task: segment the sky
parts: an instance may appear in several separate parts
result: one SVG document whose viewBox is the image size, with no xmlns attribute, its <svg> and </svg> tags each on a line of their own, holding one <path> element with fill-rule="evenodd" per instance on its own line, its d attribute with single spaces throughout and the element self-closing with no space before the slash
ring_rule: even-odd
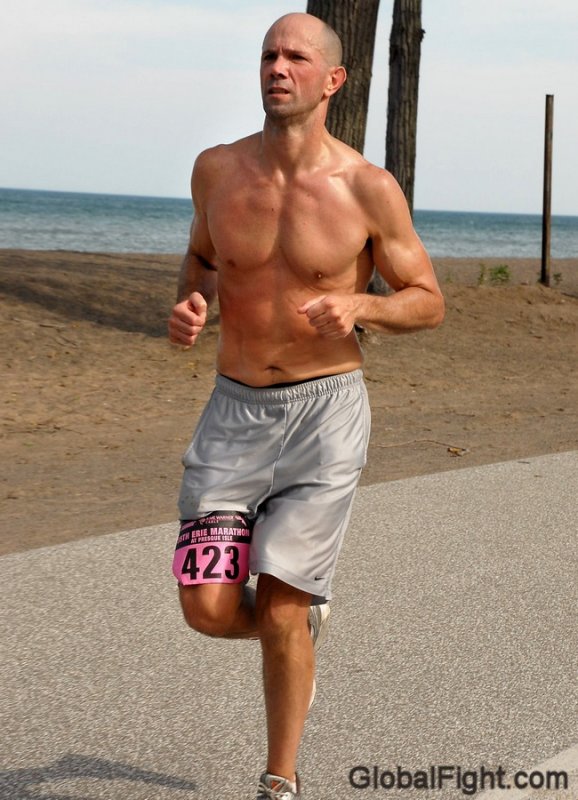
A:
<svg viewBox="0 0 578 800">
<path fill-rule="evenodd" d="M 0 0 L 0 187 L 175 197 L 188 197 L 191 167 L 197 154 L 206 147 L 239 138 L 260 129 L 263 121 L 258 76 L 260 49 L 264 33 L 274 20 L 288 11 L 305 11 L 306 1 L 180 0 Z M 423 0 L 422 23 L 426 33 L 422 44 L 415 196 L 415 208 L 437 210 L 542 213 L 545 94 L 554 94 L 554 154 L 552 210 L 556 214 L 578 215 L 578 46 L 578 2 L 574 0 Z M 371 162 L 384 166 L 389 38 L 393 0 L 381 0 L 377 33 L 365 155 Z"/>
</svg>

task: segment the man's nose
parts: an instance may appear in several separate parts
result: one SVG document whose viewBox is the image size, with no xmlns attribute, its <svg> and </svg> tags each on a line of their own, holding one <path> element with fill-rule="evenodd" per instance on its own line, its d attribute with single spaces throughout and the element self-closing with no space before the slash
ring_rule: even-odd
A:
<svg viewBox="0 0 578 800">
<path fill-rule="evenodd" d="M 283 56 L 279 56 L 274 61 L 271 66 L 271 72 L 274 77 L 281 77 L 286 75 L 287 69 L 287 60 Z"/>
</svg>

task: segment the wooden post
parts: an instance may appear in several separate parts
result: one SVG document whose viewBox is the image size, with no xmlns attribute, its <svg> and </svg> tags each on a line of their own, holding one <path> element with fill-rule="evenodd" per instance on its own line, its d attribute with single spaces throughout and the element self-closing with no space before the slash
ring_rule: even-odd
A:
<svg viewBox="0 0 578 800">
<path fill-rule="evenodd" d="M 541 281 L 545 286 L 550 286 L 550 261 L 551 239 L 551 205 L 552 183 L 552 156 L 553 134 L 553 115 L 554 95 L 546 95 L 545 136 L 544 159 L 543 215 L 542 224 L 542 244 Z"/>
</svg>

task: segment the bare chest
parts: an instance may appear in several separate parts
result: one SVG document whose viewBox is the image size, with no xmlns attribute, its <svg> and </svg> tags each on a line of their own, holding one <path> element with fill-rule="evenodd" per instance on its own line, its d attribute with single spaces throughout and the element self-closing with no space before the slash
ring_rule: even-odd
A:
<svg viewBox="0 0 578 800">
<path fill-rule="evenodd" d="M 351 269 L 364 249 L 367 239 L 367 228 L 360 208 L 342 183 L 330 179 L 280 189 L 264 181 L 251 181 L 245 178 L 217 187 L 207 208 L 207 216 L 211 238 L 221 266 L 234 268 L 241 272 L 254 273 L 271 266 L 281 266 L 306 281 L 321 274 L 328 278 L 337 278 Z"/>
</svg>

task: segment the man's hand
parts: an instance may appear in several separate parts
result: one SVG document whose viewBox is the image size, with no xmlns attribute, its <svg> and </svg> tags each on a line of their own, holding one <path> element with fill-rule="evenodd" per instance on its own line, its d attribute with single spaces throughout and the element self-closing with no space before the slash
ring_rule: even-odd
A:
<svg viewBox="0 0 578 800">
<path fill-rule="evenodd" d="M 355 324 L 358 305 L 355 295 L 327 295 L 312 299 L 297 309 L 298 313 L 307 315 L 310 325 L 318 330 L 320 335 L 335 339 L 344 338 L 350 334 Z"/>
<path fill-rule="evenodd" d="M 188 299 L 176 304 L 168 321 L 169 339 L 171 343 L 189 347 L 195 343 L 197 337 L 205 325 L 207 314 L 207 304 L 203 296 L 198 292 L 193 292 Z"/>
</svg>

